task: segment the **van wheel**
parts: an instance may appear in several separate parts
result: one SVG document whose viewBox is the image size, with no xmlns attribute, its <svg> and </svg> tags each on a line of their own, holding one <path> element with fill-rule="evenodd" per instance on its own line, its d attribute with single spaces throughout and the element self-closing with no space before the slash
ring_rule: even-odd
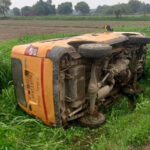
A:
<svg viewBox="0 0 150 150">
<path fill-rule="evenodd" d="M 105 123 L 105 116 L 101 113 L 96 114 L 98 115 L 89 115 L 91 114 L 83 116 L 82 118 L 78 119 L 79 124 L 84 127 L 93 128 L 97 128 L 101 126 Z"/>
<path fill-rule="evenodd" d="M 150 43 L 150 37 L 144 36 L 138 36 L 135 35 L 127 37 L 129 38 L 129 42 L 131 43 L 144 44 Z"/>
<path fill-rule="evenodd" d="M 102 57 L 111 56 L 112 52 L 112 48 L 111 46 L 107 44 L 97 43 L 96 44 L 94 43 L 90 44 L 84 44 L 79 46 L 78 51 L 83 57 L 92 58 L 98 58 Z"/>
</svg>

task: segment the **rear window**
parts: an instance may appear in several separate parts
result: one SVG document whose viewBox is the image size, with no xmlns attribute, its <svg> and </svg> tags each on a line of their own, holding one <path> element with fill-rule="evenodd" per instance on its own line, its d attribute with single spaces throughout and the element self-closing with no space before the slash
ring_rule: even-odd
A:
<svg viewBox="0 0 150 150">
<path fill-rule="evenodd" d="M 25 107 L 27 107 L 27 105 L 25 97 L 24 86 L 23 80 L 22 65 L 21 60 L 14 58 L 12 58 L 12 71 L 13 81 L 15 89 L 15 91 L 18 103 L 24 106 Z"/>
</svg>

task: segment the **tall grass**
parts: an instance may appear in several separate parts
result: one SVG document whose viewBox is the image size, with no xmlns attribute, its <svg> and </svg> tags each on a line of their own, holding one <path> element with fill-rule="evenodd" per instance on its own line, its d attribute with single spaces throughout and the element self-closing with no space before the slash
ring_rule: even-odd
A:
<svg viewBox="0 0 150 150">
<path fill-rule="evenodd" d="M 126 102 L 124 97 L 122 101 L 112 108 L 111 112 L 107 113 L 108 120 L 107 124 L 103 127 L 104 132 L 100 137 L 97 144 L 95 145 L 95 149 L 106 150 L 106 149 L 117 150 L 126 150 L 137 147 L 137 146 L 141 146 L 150 142 L 150 66 L 150 52 L 148 52 L 146 67 L 145 72 L 145 77 L 139 82 L 142 87 L 144 88 L 144 92 L 138 95 L 139 96 L 135 99 L 136 101 L 136 109 L 133 111 L 128 110 L 127 100 Z"/>
<path fill-rule="evenodd" d="M 91 129 L 79 127 L 78 124 L 74 123 L 72 128 L 66 130 L 62 128 L 55 128 L 49 127 L 45 125 L 39 121 L 31 117 L 25 113 L 18 107 L 16 99 L 14 93 L 14 89 L 13 85 L 7 83 L 11 82 L 10 61 L 10 53 L 11 49 L 14 45 L 26 43 L 44 39 L 75 35 L 73 34 L 61 34 L 59 35 L 35 36 L 26 36 L 22 38 L 0 43 L 0 53 L 1 51 L 0 59 L 3 64 L 0 64 L 0 69 L 3 74 L 6 74 L 0 79 L 0 83 L 2 83 L 4 88 L 1 92 L 0 97 L 0 150 L 35 150 L 33 149 L 42 150 L 70 150 L 74 149 L 81 150 L 85 150 L 89 149 L 94 150 L 96 149 L 101 150 L 126 150 L 130 148 L 140 146 L 150 141 L 150 76 L 150 52 L 148 53 L 145 71 L 145 77 L 138 83 L 144 87 L 144 92 L 138 95 L 136 99 L 136 109 L 132 112 L 128 107 L 127 98 L 122 98 L 119 103 L 115 104 L 106 114 L 107 121 L 105 125 L 100 128 L 91 130 Z M 120 28 L 120 30 L 131 31 L 139 31 L 147 33 L 148 28 Z M 6 66 L 3 69 L 2 66 Z"/>
</svg>

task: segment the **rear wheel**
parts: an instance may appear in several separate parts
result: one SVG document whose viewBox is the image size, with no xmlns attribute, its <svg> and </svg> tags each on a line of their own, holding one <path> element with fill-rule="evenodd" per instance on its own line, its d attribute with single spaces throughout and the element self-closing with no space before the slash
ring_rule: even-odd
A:
<svg viewBox="0 0 150 150">
<path fill-rule="evenodd" d="M 109 56 L 112 54 L 112 47 L 110 45 L 106 44 L 96 43 L 97 44 L 93 43 L 91 44 L 84 44 L 80 46 L 79 47 L 78 51 L 83 57 L 92 58 L 97 58 Z"/>
</svg>

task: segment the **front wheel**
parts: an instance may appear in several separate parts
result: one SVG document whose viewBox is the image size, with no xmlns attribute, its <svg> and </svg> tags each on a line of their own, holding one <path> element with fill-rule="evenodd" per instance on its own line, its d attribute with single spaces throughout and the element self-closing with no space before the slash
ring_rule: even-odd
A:
<svg viewBox="0 0 150 150">
<path fill-rule="evenodd" d="M 129 42 L 135 44 L 133 43 L 137 44 L 135 43 L 140 44 L 145 44 L 150 43 L 150 37 L 144 36 L 140 36 L 135 35 L 127 37 L 129 38 Z"/>
<path fill-rule="evenodd" d="M 78 51 L 83 57 L 90 58 L 98 58 L 110 56 L 112 55 L 112 48 L 111 46 L 107 44 L 97 43 L 96 44 L 94 43 L 90 44 L 84 44 L 80 46 L 79 47 Z"/>
</svg>

